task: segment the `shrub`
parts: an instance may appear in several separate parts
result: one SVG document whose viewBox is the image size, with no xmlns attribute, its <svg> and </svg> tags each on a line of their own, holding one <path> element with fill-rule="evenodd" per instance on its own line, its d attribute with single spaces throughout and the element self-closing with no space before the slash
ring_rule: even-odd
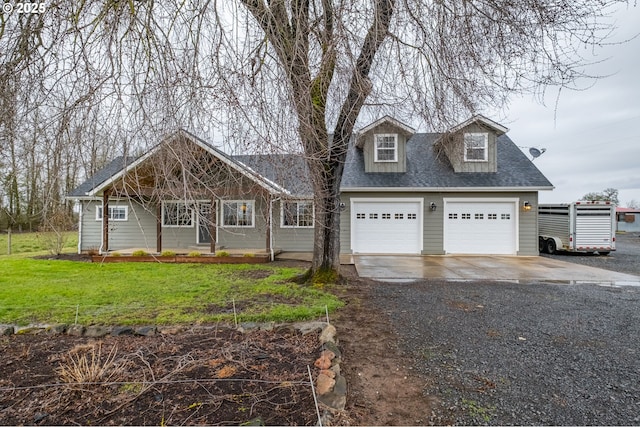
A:
<svg viewBox="0 0 640 427">
<path fill-rule="evenodd" d="M 149 253 L 143 250 L 137 250 L 133 252 L 132 251 L 132 256 L 135 256 L 139 257 L 144 256 L 148 256 L 149 254 Z"/>
<path fill-rule="evenodd" d="M 229 256 L 229 252 L 225 251 L 217 251 L 216 254 L 217 257 L 225 257 Z"/>
<path fill-rule="evenodd" d="M 113 257 L 121 257 L 122 255 L 122 254 L 118 252 L 114 252 L 110 254 Z"/>
<path fill-rule="evenodd" d="M 96 247 L 91 247 L 87 250 L 87 254 L 91 256 L 95 256 L 99 255 L 99 249 Z"/>
<path fill-rule="evenodd" d="M 187 256 L 190 257 L 200 257 L 202 256 L 201 252 L 197 251 L 191 251 L 193 252 L 189 252 Z"/>
<path fill-rule="evenodd" d="M 251 253 L 246 253 L 242 255 L 244 256 L 243 257 L 251 258 L 255 257 L 255 254 Z"/>
<path fill-rule="evenodd" d="M 176 252 L 170 250 L 166 250 L 161 253 L 162 258 L 163 257 L 172 257 L 176 256 Z"/>
</svg>

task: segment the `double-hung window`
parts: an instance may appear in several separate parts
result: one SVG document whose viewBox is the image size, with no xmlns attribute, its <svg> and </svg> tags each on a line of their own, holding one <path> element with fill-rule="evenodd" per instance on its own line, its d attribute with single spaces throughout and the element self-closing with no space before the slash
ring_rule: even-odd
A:
<svg viewBox="0 0 640 427">
<path fill-rule="evenodd" d="M 184 202 L 172 201 L 164 201 L 162 209 L 162 225 L 165 227 L 194 227 L 194 212 L 193 208 Z"/>
<path fill-rule="evenodd" d="M 398 154 L 397 155 L 398 147 L 397 134 L 376 134 L 374 137 L 375 143 L 375 147 L 374 162 L 397 162 Z"/>
<path fill-rule="evenodd" d="M 466 133 L 464 136 L 464 160 L 472 162 L 480 162 L 488 160 L 488 133 Z"/>
<path fill-rule="evenodd" d="M 282 207 L 282 227 L 313 227 L 314 224 L 313 219 L 314 214 L 313 201 L 292 201 L 290 202 L 283 202 Z"/>
<path fill-rule="evenodd" d="M 128 221 L 128 206 L 121 206 L 115 205 L 113 206 L 108 206 L 108 221 Z M 103 219 L 103 206 L 96 206 L 96 220 L 99 221 Z"/>
<path fill-rule="evenodd" d="M 234 227 L 254 227 L 254 201 L 223 201 L 222 206 L 223 213 L 222 218 L 223 226 Z"/>
</svg>

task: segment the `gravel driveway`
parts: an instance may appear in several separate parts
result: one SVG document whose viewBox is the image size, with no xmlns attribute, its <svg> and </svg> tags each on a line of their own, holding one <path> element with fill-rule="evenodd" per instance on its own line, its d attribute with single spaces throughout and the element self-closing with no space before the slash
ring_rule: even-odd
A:
<svg viewBox="0 0 640 427">
<path fill-rule="evenodd" d="M 370 303 L 378 309 L 389 314 L 403 350 L 413 358 L 415 367 L 425 378 L 425 393 L 437 397 L 442 407 L 429 419 L 433 423 L 508 425 L 536 424 L 551 425 L 619 425 L 640 424 L 640 287 L 621 287 L 540 283 L 419 281 L 411 283 L 381 283 L 374 289 Z M 607 257 L 588 257 L 615 260 L 626 257 L 625 244 L 619 241 L 619 251 Z M 617 271 L 638 275 L 638 255 L 629 258 L 636 264 Z"/>
<path fill-rule="evenodd" d="M 616 251 L 611 252 L 608 256 L 568 253 L 558 253 L 553 255 L 541 254 L 542 256 L 568 262 L 576 263 L 593 267 L 601 268 L 613 271 L 640 276 L 640 237 L 639 233 L 626 233 L 616 235 Z"/>
</svg>

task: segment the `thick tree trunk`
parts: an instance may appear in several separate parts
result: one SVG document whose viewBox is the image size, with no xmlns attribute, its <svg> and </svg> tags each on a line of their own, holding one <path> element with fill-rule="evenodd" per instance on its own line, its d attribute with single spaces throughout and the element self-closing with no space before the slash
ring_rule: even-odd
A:
<svg viewBox="0 0 640 427">
<path fill-rule="evenodd" d="M 314 77 L 309 64 L 310 2 L 292 2 L 290 20 L 286 10 L 285 2 L 264 3 L 256 0 L 243 0 L 244 4 L 255 18 L 274 47 L 277 57 L 287 76 L 298 119 L 298 130 L 313 182 L 315 206 L 315 236 L 312 266 L 305 277 L 313 282 L 334 282 L 339 278 L 340 232 L 340 185 L 349 142 L 357 117 L 371 89 L 371 83 L 368 76 L 376 54 L 387 35 L 396 0 L 376 0 L 374 10 L 373 21 L 369 28 L 353 70 L 347 95 L 340 110 L 333 137 L 330 141 L 326 124 L 326 108 L 329 90 L 337 62 L 336 50 L 337 44 L 334 32 L 334 10 L 331 2 L 323 2 L 323 24 L 319 36 L 322 41 L 322 64 Z"/>
<path fill-rule="evenodd" d="M 342 172 L 342 167 L 337 177 L 333 176 L 316 190 L 315 202 L 316 216 L 314 235 L 314 250 L 310 275 L 311 281 L 324 283 L 336 281 L 339 277 L 340 255 L 340 208 L 339 189 Z"/>
</svg>

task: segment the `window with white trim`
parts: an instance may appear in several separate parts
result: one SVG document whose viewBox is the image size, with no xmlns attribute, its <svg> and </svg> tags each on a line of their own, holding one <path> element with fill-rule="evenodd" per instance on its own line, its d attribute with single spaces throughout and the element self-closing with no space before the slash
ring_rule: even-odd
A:
<svg viewBox="0 0 640 427">
<path fill-rule="evenodd" d="M 464 160 L 471 162 L 482 162 L 488 160 L 488 133 L 464 133 Z"/>
<path fill-rule="evenodd" d="M 377 162 L 397 162 L 397 153 L 398 147 L 397 134 L 376 134 L 374 137 L 375 148 L 374 161 Z"/>
<path fill-rule="evenodd" d="M 108 206 L 108 221 L 128 221 L 128 206 L 123 206 L 115 205 L 113 206 Z M 103 218 L 103 206 L 96 206 L 96 220 L 100 222 Z"/>
<path fill-rule="evenodd" d="M 222 206 L 222 226 L 231 227 L 254 227 L 254 201 L 223 201 Z"/>
<path fill-rule="evenodd" d="M 281 227 L 313 227 L 313 216 L 314 210 L 312 201 L 293 201 L 291 202 L 283 202 L 282 204 Z"/>
<path fill-rule="evenodd" d="M 190 228 L 194 226 L 194 211 L 192 207 L 185 202 L 173 201 L 164 201 L 162 207 L 162 227 L 179 227 Z"/>
</svg>

